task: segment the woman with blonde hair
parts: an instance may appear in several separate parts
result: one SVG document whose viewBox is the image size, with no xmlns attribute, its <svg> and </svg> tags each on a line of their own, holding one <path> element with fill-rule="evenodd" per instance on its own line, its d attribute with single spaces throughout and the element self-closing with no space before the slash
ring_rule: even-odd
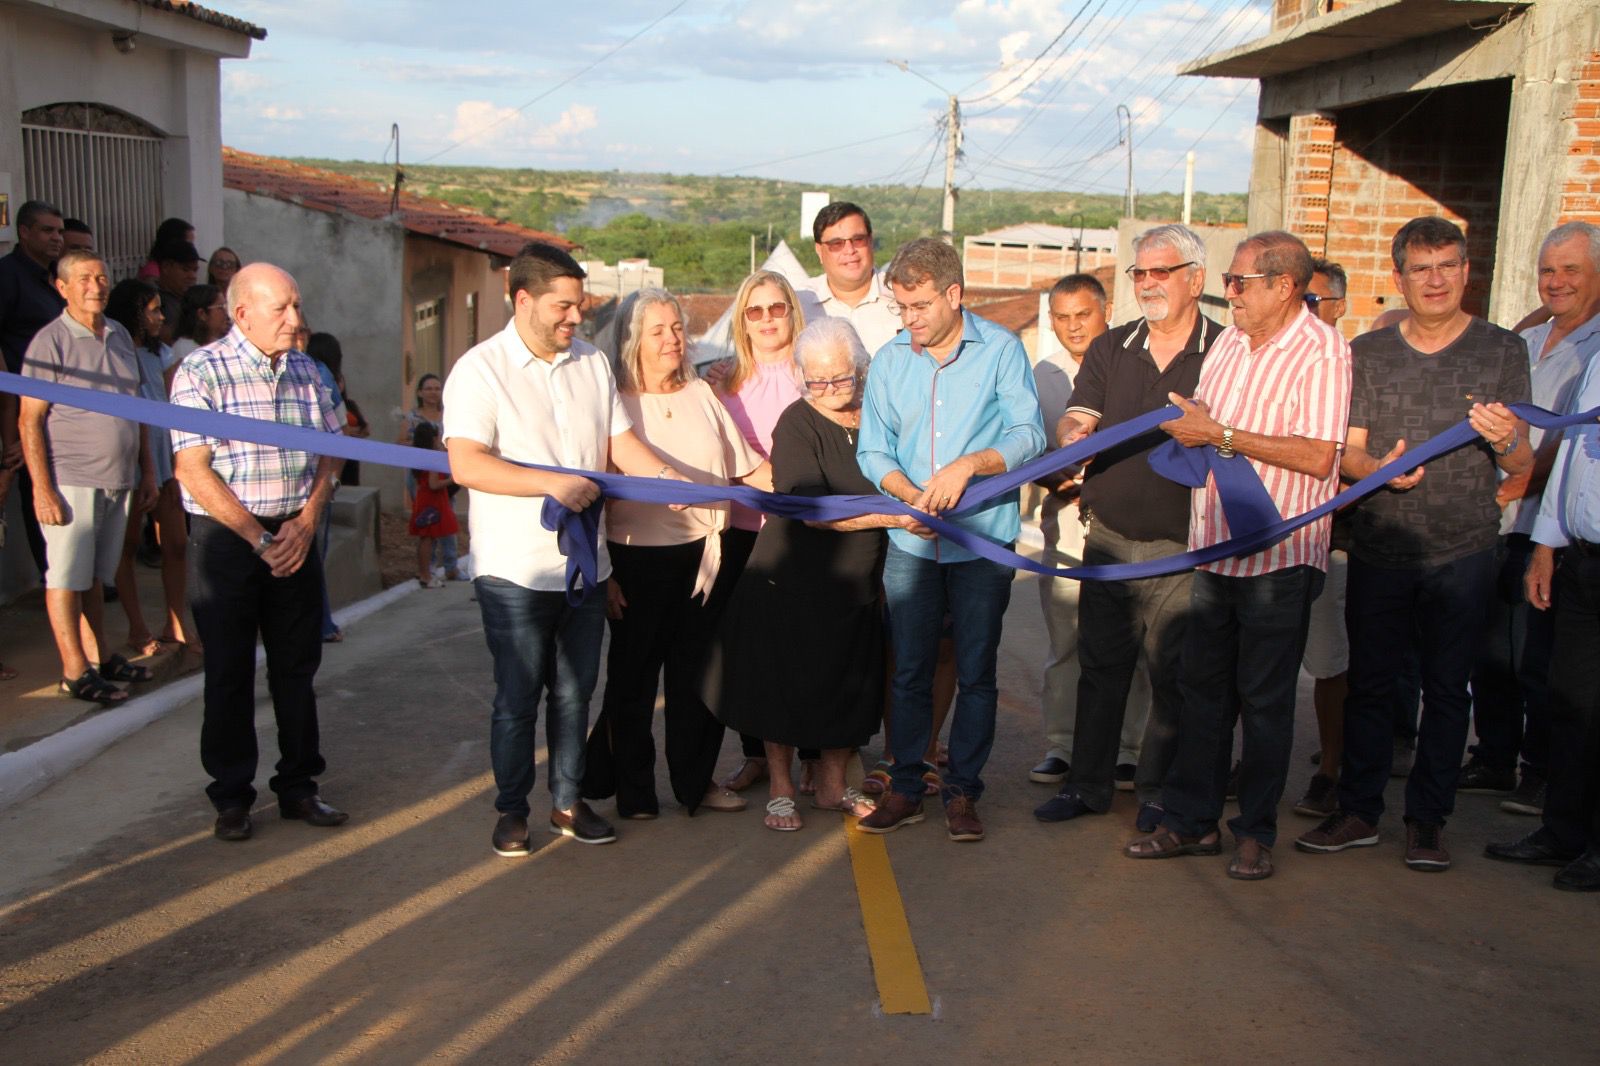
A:
<svg viewBox="0 0 1600 1066">
<path fill-rule="evenodd" d="M 665 749 L 673 795 L 692 814 L 698 809 L 742 811 L 746 801 L 712 783 L 724 729 L 703 705 L 699 692 L 707 645 L 737 575 L 722 565 L 730 511 L 726 503 L 679 508 L 622 500 L 607 502 L 604 527 L 613 570 L 607 589 L 611 636 L 604 700 L 588 741 L 583 794 L 588 800 L 616 796 L 619 816 L 652 819 L 660 812 L 655 790 L 655 747 L 651 726 L 659 679 L 665 674 Z M 616 375 L 619 396 L 637 435 L 673 467 L 702 484 L 725 485 L 738 481 L 771 490 L 770 465 L 747 442 L 730 414 L 691 366 L 682 310 L 676 298 L 663 289 L 646 289 L 629 297 L 617 311 L 621 328 Z"/>
<path fill-rule="evenodd" d="M 782 274 L 762 269 L 747 277 L 737 292 L 732 309 L 731 337 L 735 356 L 712 370 L 713 383 L 748 444 L 764 458 L 770 458 L 775 428 L 783 412 L 802 397 L 804 391 L 793 358 L 795 339 L 806 326 L 794 289 Z M 723 563 L 735 577 L 743 571 L 764 521 L 763 514 L 735 505 Z M 770 771 L 762 739 L 741 733 L 744 761 L 738 770 L 723 781 L 723 787 L 741 792 L 768 776 Z M 801 792 L 813 793 L 817 753 L 806 749 L 802 754 Z"/>
</svg>

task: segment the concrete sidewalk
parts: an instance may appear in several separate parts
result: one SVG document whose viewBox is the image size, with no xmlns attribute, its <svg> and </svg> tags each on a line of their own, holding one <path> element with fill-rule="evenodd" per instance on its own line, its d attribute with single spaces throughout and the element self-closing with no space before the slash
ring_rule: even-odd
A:
<svg viewBox="0 0 1600 1066">
<path fill-rule="evenodd" d="M 412 593 L 350 628 L 319 674 L 328 799 L 353 813 L 347 827 L 322 831 L 274 817 L 270 794 L 259 801 L 258 837 L 242 845 L 213 840 L 197 755 L 198 703 L 189 702 L 0 816 L 0 1042 L 14 1062 L 584 1061 L 939 1061 L 1316 1062 L 1359 1058 L 1387 1062 L 1592 1062 L 1591 1014 L 1600 970 L 1600 900 L 1552 891 L 1548 874 L 1482 860 L 1482 843 L 1527 832 L 1533 822 L 1498 812 L 1496 797 L 1462 796 L 1447 836 L 1457 868 L 1427 877 L 1402 866 L 1397 817 L 1385 822 L 1381 846 L 1336 856 L 1301 856 L 1288 843 L 1308 822 L 1284 811 L 1276 877 L 1255 885 L 1225 879 L 1226 857 L 1133 863 L 1118 852 L 1132 832 L 1132 797 L 1120 793 L 1111 815 L 1042 826 L 1029 813 L 1050 791 L 1025 779 L 1043 749 L 1036 701 L 1045 641 L 1033 579 L 1016 583 L 1001 655 L 1001 711 L 983 808 L 990 838 L 978 845 L 950 844 L 938 816 L 885 838 L 935 1014 L 887 1017 L 879 1013 L 841 817 L 801 806 L 805 829 L 784 835 L 763 829 L 759 788 L 747 812 L 686 817 L 668 800 L 658 821 L 620 823 L 618 844 L 594 849 L 538 832 L 533 858 L 500 860 L 488 849 L 493 817 L 487 750 L 491 670 L 470 585 Z M 1288 799 L 1305 785 L 1315 733 L 1305 698 Z M 275 752 L 270 713 L 260 713 L 264 782 Z M 545 813 L 543 756 L 533 824 Z M 736 764 L 737 740 L 727 740 L 722 768 Z"/>
</svg>

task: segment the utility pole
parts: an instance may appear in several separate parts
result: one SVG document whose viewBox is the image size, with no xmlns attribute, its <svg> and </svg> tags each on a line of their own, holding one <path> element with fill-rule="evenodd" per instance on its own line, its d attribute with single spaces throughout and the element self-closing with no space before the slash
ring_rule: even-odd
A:
<svg viewBox="0 0 1600 1066">
<path fill-rule="evenodd" d="M 941 223 L 942 239 L 948 244 L 954 244 L 954 223 L 957 192 L 954 184 L 956 164 L 961 145 L 961 135 L 959 101 L 953 93 L 948 95 L 947 131 L 943 207 Z"/>
<path fill-rule="evenodd" d="M 1077 237 L 1074 245 L 1076 256 L 1074 273 L 1082 273 L 1082 245 L 1084 226 L 1083 214 L 1075 211 L 1069 222 L 1075 219 L 1077 227 Z"/>
<path fill-rule="evenodd" d="M 1195 159 L 1195 153 L 1191 149 L 1187 153 L 1183 205 L 1183 223 L 1188 226 L 1191 221 L 1193 200 Z"/>
<path fill-rule="evenodd" d="M 1117 109 L 1119 120 L 1119 131 L 1122 126 L 1122 118 L 1126 116 L 1126 128 L 1123 140 L 1127 147 L 1126 217 L 1131 218 L 1135 217 L 1135 199 L 1133 181 L 1133 152 L 1132 121 L 1131 112 L 1125 104 L 1118 104 Z"/>
</svg>

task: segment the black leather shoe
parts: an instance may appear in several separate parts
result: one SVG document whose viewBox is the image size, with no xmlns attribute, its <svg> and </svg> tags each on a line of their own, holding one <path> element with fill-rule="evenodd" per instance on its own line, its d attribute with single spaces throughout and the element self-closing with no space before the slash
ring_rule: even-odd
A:
<svg viewBox="0 0 1600 1066">
<path fill-rule="evenodd" d="M 492 845 L 495 853 L 504 857 L 524 857 L 530 853 L 528 824 L 526 816 L 503 812 L 499 817 L 492 836 Z"/>
<path fill-rule="evenodd" d="M 242 841 L 250 839 L 253 833 L 253 825 L 249 809 L 245 807 L 234 807 L 220 811 L 214 823 L 214 835 L 221 840 L 230 841 Z"/>
<path fill-rule="evenodd" d="M 1086 804 L 1074 789 L 1069 788 L 1062 791 L 1035 809 L 1034 817 L 1042 822 L 1058 822 L 1070 820 L 1087 814 L 1104 813 L 1095 811 Z"/>
<path fill-rule="evenodd" d="M 1580 892 L 1600 892 L 1600 854 L 1591 849 L 1556 873 L 1553 883 L 1555 888 L 1565 891 Z"/>
<path fill-rule="evenodd" d="M 348 818 L 347 814 L 326 804 L 316 794 L 302 799 L 280 804 L 280 814 L 283 819 L 304 821 L 311 825 L 319 827 L 331 827 L 343 824 Z"/>
<path fill-rule="evenodd" d="M 1565 867 L 1577 857 L 1556 847 L 1548 838 L 1549 834 L 1542 828 L 1515 841 L 1507 843 L 1490 843 L 1486 845 L 1484 853 L 1487 858 L 1511 863 Z"/>
<path fill-rule="evenodd" d="M 567 836 L 586 844 L 605 844 L 616 840 L 615 830 L 609 823 L 599 816 L 583 801 L 579 799 L 569 813 L 553 809 L 550 819 L 550 833 Z"/>
</svg>

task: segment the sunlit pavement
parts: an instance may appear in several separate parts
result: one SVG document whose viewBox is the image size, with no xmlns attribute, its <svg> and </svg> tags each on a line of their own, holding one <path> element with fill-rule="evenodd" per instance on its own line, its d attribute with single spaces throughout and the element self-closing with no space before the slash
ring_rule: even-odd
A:
<svg viewBox="0 0 1600 1066">
<path fill-rule="evenodd" d="M 198 703 L 181 708 L 0 817 L 0 1047 L 7 1062 L 702 1061 L 1074 1061 L 1182 1062 L 1269 1056 L 1272 1061 L 1592 1061 L 1591 1019 L 1600 966 L 1600 898 L 1553 892 L 1548 870 L 1507 867 L 1481 858 L 1482 843 L 1526 833 L 1535 821 L 1500 813 L 1496 797 L 1462 796 L 1447 835 L 1456 868 L 1426 877 L 1402 866 L 1398 817 L 1386 821 L 1380 847 L 1330 857 L 1295 854 L 1288 841 L 1310 824 L 1287 810 L 1312 771 L 1305 757 L 1315 744 L 1307 690 L 1272 880 L 1246 885 L 1225 879 L 1226 856 L 1136 864 L 1118 853 L 1131 832 L 1132 796 L 1120 793 L 1114 813 L 1075 824 L 1039 825 L 1030 812 L 1050 791 L 1025 779 L 1043 750 L 1036 708 L 1043 637 L 1036 590 L 1027 578 L 1016 584 L 1001 658 L 1002 717 L 982 808 L 990 836 L 981 845 L 949 843 L 938 815 L 883 839 L 915 950 L 888 963 L 913 968 L 928 992 L 928 1014 L 884 1014 L 842 816 L 800 807 L 806 828 L 786 835 L 763 829 L 759 786 L 746 813 L 687 816 L 667 801 L 657 822 L 619 822 L 620 842 L 597 849 L 543 833 L 544 773 L 534 795 L 534 855 L 501 860 L 487 846 L 494 818 L 487 762 L 490 666 L 468 585 L 416 593 L 349 629 L 346 643 L 328 648 L 319 680 L 329 801 L 353 813 L 346 827 L 326 831 L 278 819 L 269 794 L 258 801 L 256 839 L 237 845 L 213 840 L 197 752 Z M 264 785 L 275 750 L 269 713 L 261 713 Z M 737 761 L 737 739 L 727 740 L 724 766 Z"/>
</svg>

